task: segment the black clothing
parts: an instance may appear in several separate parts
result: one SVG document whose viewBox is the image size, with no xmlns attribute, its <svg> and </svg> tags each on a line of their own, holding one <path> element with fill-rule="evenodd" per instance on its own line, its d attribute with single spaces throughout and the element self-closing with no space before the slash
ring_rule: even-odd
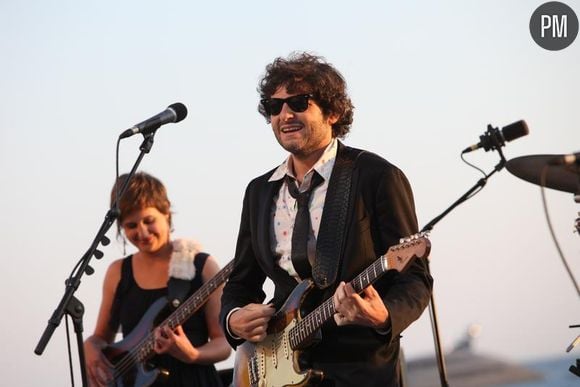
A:
<svg viewBox="0 0 580 387">
<path fill-rule="evenodd" d="M 141 289 L 134 279 L 132 265 L 132 255 L 123 259 L 121 279 L 117 287 L 111 314 L 110 327 L 115 331 L 120 327 L 124 338 L 138 326 L 141 319 L 152 304 L 159 299 L 166 296 L 168 291 L 167 287 L 156 289 Z M 188 364 L 182 362 L 169 355 L 157 355 L 153 360 L 156 365 L 169 371 L 169 377 L 162 386 L 180 387 L 193 386 L 212 386 L 221 387 L 222 385 L 214 365 Z M 208 342 L 208 332 L 205 320 L 205 313 L 203 307 L 182 325 L 183 329 L 193 346 L 198 347 Z M 192 281 L 189 296 L 199 289 L 203 283 L 201 274 L 208 255 L 203 253 L 197 253 L 194 262 L 196 274 Z M 168 316 L 163 314 L 163 318 Z"/>
<path fill-rule="evenodd" d="M 398 361 L 400 333 L 420 316 L 429 302 L 432 282 L 424 260 L 415 260 L 404 273 L 390 271 L 373 284 L 381 296 L 390 314 L 390 329 L 383 334 L 372 328 L 354 325 L 338 327 L 332 318 L 322 326 L 322 341 L 310 350 L 311 363 L 328 370 L 330 376 L 342 373 L 337 379 L 336 386 L 361 385 L 360 374 L 339 365 L 346 363 L 363 370 L 367 381 L 378 380 L 382 382 L 369 384 L 363 379 L 365 385 L 398 387 L 399 366 Z M 345 239 L 336 243 L 343 243 L 342 256 L 338 257 L 338 274 L 335 282 L 323 291 L 323 300 L 331 297 L 340 281 L 349 281 L 369 266 L 391 246 L 399 243 L 399 239 L 417 233 L 418 229 L 412 192 L 406 177 L 399 169 L 382 158 L 369 152 L 362 152 L 355 162 L 352 177 Z M 244 342 L 228 335 L 225 327 L 227 314 L 234 308 L 253 303 L 262 303 L 266 297 L 261 287 L 268 276 L 275 285 L 273 302 L 278 310 L 298 282 L 277 265 L 271 248 L 269 231 L 272 218 L 271 210 L 274 198 L 280 189 L 282 181 L 268 181 L 274 169 L 250 182 L 245 194 L 235 257 L 235 266 L 223 292 L 220 319 L 229 342 L 234 348 Z M 325 223 L 327 205 L 333 198 L 328 190 L 317 241 L 333 227 L 329 221 Z M 339 142 L 336 161 L 329 184 L 337 175 L 347 148 Z"/>
</svg>

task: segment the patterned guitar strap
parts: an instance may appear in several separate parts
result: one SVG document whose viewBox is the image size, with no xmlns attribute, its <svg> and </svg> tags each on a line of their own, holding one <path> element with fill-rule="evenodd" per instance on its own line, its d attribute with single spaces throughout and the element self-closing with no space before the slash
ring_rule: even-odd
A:
<svg viewBox="0 0 580 387">
<path fill-rule="evenodd" d="M 330 179 L 324 206 L 320 227 L 325 232 L 319 232 L 316 248 L 316 257 L 312 271 L 312 277 L 318 288 L 324 289 L 335 282 L 339 268 L 341 264 L 344 250 L 349 207 L 353 172 L 356 161 L 364 151 L 346 146 L 339 142 L 339 148 L 332 174 Z"/>
</svg>

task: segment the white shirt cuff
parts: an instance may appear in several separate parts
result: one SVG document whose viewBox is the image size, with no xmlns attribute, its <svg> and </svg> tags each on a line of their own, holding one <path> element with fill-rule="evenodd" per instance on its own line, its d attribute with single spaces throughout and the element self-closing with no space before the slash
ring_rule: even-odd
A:
<svg viewBox="0 0 580 387">
<path fill-rule="evenodd" d="M 234 308 L 227 314 L 226 319 L 226 330 L 228 335 L 234 339 L 239 340 L 242 338 L 240 337 L 239 337 L 233 334 L 230 329 L 229 325 L 229 321 L 231 314 L 238 310 L 242 308 L 238 307 L 235 307 L 237 308 Z"/>
</svg>

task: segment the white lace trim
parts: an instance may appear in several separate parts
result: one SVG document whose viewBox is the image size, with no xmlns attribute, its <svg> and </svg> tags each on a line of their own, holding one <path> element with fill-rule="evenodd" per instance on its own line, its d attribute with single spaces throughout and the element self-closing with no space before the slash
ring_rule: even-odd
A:
<svg viewBox="0 0 580 387">
<path fill-rule="evenodd" d="M 195 241 L 190 239 L 177 239 L 172 242 L 173 248 L 169 266 L 169 276 L 179 279 L 188 280 L 195 278 L 195 267 L 193 263 L 196 255 L 201 251 L 201 245 Z"/>
</svg>

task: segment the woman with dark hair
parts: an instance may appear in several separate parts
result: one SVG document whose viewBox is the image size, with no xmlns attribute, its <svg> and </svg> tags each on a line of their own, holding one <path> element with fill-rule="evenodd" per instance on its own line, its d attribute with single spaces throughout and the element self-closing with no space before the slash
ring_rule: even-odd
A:
<svg viewBox="0 0 580 387">
<path fill-rule="evenodd" d="M 118 202 L 119 216 L 117 220 L 119 232 L 137 249 L 135 253 L 113 262 L 109 267 L 105 276 L 102 299 L 94 334 L 85 341 L 85 346 L 87 374 L 91 385 L 108 386 L 114 376 L 108 360 L 102 350 L 112 343 L 119 328 L 125 337 L 135 330 L 141 329 L 139 322 L 154 302 L 167 295 L 169 278 L 188 279 L 189 296 L 219 272 L 219 266 L 214 258 L 202 252 L 200 246 L 191 240 L 171 240 L 172 221 L 169 201 L 165 187 L 158 179 L 146 173 L 139 172 L 131 179 L 125 192 Z M 164 382 L 166 386 L 222 386 L 213 363 L 227 359 L 231 351 L 218 322 L 221 292 L 220 286 L 208 299 L 204 306 L 185 322 L 172 330 L 167 326 L 154 328 L 154 365 L 169 372 Z M 117 194 L 128 178 L 126 174 L 119 177 L 111 192 L 111 207 L 115 202 Z M 135 382 L 124 382 L 124 386 Z"/>
</svg>

